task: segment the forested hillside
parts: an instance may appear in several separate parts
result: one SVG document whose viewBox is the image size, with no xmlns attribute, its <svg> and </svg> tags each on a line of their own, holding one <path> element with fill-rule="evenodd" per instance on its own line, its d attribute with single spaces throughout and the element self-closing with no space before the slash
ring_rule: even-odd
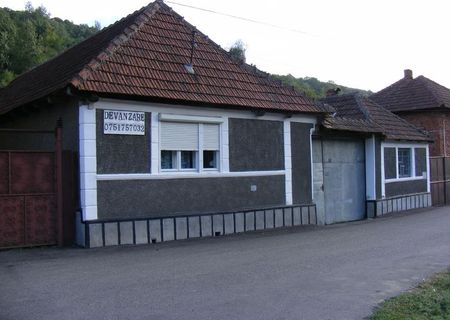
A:
<svg viewBox="0 0 450 320">
<path fill-rule="evenodd" d="M 95 28 L 87 25 L 77 25 L 67 20 L 62 20 L 58 18 L 51 18 L 50 15 L 44 7 L 34 8 L 28 3 L 24 11 L 16 11 L 5 8 L 0 8 L 0 88 L 5 86 L 18 75 L 43 62 L 53 57 L 64 50 L 97 32 L 100 28 L 97 23 Z"/>
<path fill-rule="evenodd" d="M 272 77 L 283 82 L 285 84 L 292 86 L 297 90 L 304 93 L 311 98 L 320 98 L 325 97 L 327 90 L 337 88 L 341 89 L 340 93 L 360 92 L 364 95 L 369 95 L 372 93 L 370 91 L 366 91 L 359 89 L 346 87 L 335 83 L 331 81 L 325 82 L 320 81 L 313 77 L 296 78 L 290 74 L 286 75 L 272 75 Z"/>
</svg>

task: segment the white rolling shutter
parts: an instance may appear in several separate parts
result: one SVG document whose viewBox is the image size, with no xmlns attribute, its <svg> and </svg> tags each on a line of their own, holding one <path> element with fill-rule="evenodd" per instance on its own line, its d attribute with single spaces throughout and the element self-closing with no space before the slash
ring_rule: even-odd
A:
<svg viewBox="0 0 450 320">
<path fill-rule="evenodd" d="M 198 124 L 190 123 L 168 122 L 161 122 L 161 150 L 198 150 Z"/>
<path fill-rule="evenodd" d="M 219 150 L 219 125 L 215 124 L 203 124 L 203 149 L 206 150 Z"/>
</svg>

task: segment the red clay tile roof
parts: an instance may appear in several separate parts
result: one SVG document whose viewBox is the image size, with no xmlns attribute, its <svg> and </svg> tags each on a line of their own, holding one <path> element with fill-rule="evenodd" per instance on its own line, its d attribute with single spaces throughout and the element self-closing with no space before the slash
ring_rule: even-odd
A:
<svg viewBox="0 0 450 320">
<path fill-rule="evenodd" d="M 273 111 L 319 113 L 332 111 L 317 104 L 292 88 L 271 79 L 264 73 L 251 66 L 237 62 L 223 49 L 197 30 L 161 1 L 156 1 L 130 15 L 49 61 L 20 76 L 0 93 L 0 114 L 4 113 L 70 85 L 79 91 L 96 93 L 101 96 L 138 97 L 150 100 L 155 99 L 173 102 L 261 109 Z M 194 75 L 187 72 L 184 65 L 190 62 L 193 34 L 194 30 L 196 45 L 193 56 Z"/>
<path fill-rule="evenodd" d="M 328 129 L 372 133 L 382 133 L 388 139 L 394 140 L 431 141 L 432 139 L 425 133 L 411 124 L 384 108 L 368 98 L 364 97 L 359 94 L 346 94 L 327 97 L 321 100 L 323 103 L 331 105 L 337 112 L 332 116 L 326 116 L 323 122 L 323 126 Z"/>
<path fill-rule="evenodd" d="M 372 100 L 380 104 L 389 110 L 393 112 L 423 110 L 438 108 L 450 108 L 450 89 L 443 86 L 423 76 L 419 76 L 415 78 L 411 76 L 407 76 L 382 90 L 370 96 Z"/>
</svg>

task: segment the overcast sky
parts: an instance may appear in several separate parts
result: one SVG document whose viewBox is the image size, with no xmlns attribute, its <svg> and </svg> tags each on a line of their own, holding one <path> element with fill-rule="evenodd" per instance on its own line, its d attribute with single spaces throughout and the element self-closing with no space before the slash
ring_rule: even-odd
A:
<svg viewBox="0 0 450 320">
<path fill-rule="evenodd" d="M 166 3 L 202 32 L 227 50 L 236 40 L 241 39 L 247 46 L 247 61 L 268 72 L 279 74 L 291 74 L 297 77 L 315 77 L 323 81 L 331 80 L 342 85 L 377 91 L 402 78 L 404 68 L 413 69 L 414 76 L 423 75 L 445 86 L 450 88 L 450 0 L 343 0 L 339 1 L 327 0 L 220 0 L 166 0 Z M 105 26 L 148 4 L 150 0 L 129 0 L 123 1 L 101 0 L 32 0 L 33 7 L 44 5 L 53 17 L 58 17 L 78 23 L 93 25 L 96 20 Z M 180 3 L 268 23 L 277 27 L 262 25 L 180 6 L 172 2 Z M 26 0 L 0 0 L 0 6 L 20 10 L 24 8 Z"/>
</svg>

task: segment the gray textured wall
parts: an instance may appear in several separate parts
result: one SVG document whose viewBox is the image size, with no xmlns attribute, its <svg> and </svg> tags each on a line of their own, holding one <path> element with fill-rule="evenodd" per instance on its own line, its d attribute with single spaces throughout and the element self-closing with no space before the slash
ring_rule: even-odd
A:
<svg viewBox="0 0 450 320">
<path fill-rule="evenodd" d="M 417 180 L 397 182 L 387 183 L 385 186 L 385 191 L 386 197 L 390 197 L 418 193 L 427 192 L 427 179 Z"/>
<path fill-rule="evenodd" d="M 285 205 L 285 176 L 265 176 L 263 177 L 240 177 L 152 180 L 110 181 L 98 181 L 98 209 L 99 219 L 131 218 L 140 217 L 150 217 L 180 214 L 192 214 L 205 212 L 228 211 L 259 207 Z M 252 185 L 256 185 L 257 190 L 253 193 L 250 189 Z"/>
<path fill-rule="evenodd" d="M 424 148 L 415 148 L 415 162 L 416 176 L 422 176 L 423 172 L 427 172 L 427 168 L 426 149 Z"/>
<path fill-rule="evenodd" d="M 101 174 L 116 173 L 150 173 L 151 158 L 150 154 L 151 146 L 150 131 L 151 133 L 151 113 L 145 113 L 146 121 L 146 130 L 145 135 L 121 135 L 103 134 L 103 110 L 98 109 L 96 115 L 97 120 L 96 123 L 97 153 L 97 172 Z"/>
<path fill-rule="evenodd" d="M 396 149 L 394 148 L 384 148 L 384 161 L 385 179 L 392 179 L 396 178 Z"/>
<path fill-rule="evenodd" d="M 57 120 L 61 117 L 63 121 L 63 148 L 66 150 L 78 151 L 79 146 L 78 139 L 78 100 L 72 99 L 63 104 L 51 105 L 42 106 L 35 110 L 16 117 L 12 120 L 5 122 L 1 121 L 0 128 L 28 129 L 43 130 L 54 130 L 56 125 Z M 0 133 L 0 149 L 17 150 L 39 150 L 54 151 L 55 139 L 54 134 L 42 134 L 38 133 L 28 134 L 10 134 Z"/>
<path fill-rule="evenodd" d="M 279 121 L 273 121 L 249 119 L 241 119 L 229 118 L 229 145 L 230 171 L 251 171 L 274 170 L 284 170 L 284 149 L 283 122 Z"/>
<path fill-rule="evenodd" d="M 313 126 L 311 124 L 291 122 L 291 145 L 292 167 L 292 180 L 293 202 L 295 204 L 303 204 L 312 202 L 312 192 L 311 169 L 311 157 L 310 134 L 310 130 Z"/>
</svg>

